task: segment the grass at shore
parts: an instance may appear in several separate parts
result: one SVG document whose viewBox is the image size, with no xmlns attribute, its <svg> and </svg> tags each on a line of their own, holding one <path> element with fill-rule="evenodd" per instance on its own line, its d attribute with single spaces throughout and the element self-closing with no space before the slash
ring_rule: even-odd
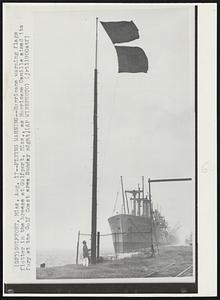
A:
<svg viewBox="0 0 220 300">
<path fill-rule="evenodd" d="M 141 253 L 138 255 L 121 259 L 110 261 L 104 261 L 103 263 L 99 263 L 95 265 L 89 265 L 89 267 L 84 267 L 81 265 L 77 265 L 71 264 L 57 267 L 41 268 L 37 268 L 36 273 L 38 279 L 74 279 L 97 278 L 134 278 L 157 277 L 170 277 L 175 276 L 192 264 L 192 246 L 173 246 L 161 247 L 159 254 L 152 258 L 145 253 Z M 192 276 L 192 270 L 187 272 L 187 276 Z M 148 275 L 154 272 L 151 276 Z"/>
</svg>

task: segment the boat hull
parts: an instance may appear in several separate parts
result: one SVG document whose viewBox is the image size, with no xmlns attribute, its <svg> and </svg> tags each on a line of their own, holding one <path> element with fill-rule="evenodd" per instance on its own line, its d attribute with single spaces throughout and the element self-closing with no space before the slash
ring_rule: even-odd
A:
<svg viewBox="0 0 220 300">
<path fill-rule="evenodd" d="M 139 216 L 124 214 L 119 214 L 121 215 L 116 215 L 109 218 L 108 220 L 112 233 L 113 242 L 115 253 L 124 253 L 129 252 L 136 251 L 140 249 L 147 248 L 151 246 L 151 221 L 149 217 L 143 216 Z"/>
</svg>

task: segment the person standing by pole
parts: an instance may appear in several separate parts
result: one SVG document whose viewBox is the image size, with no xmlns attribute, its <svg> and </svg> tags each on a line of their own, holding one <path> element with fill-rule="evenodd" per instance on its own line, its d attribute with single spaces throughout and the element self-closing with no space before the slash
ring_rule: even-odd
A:
<svg viewBox="0 0 220 300">
<path fill-rule="evenodd" d="M 85 239 L 82 243 L 83 243 L 83 266 L 84 266 L 88 267 L 89 263 L 89 250 L 87 246 Z"/>
</svg>

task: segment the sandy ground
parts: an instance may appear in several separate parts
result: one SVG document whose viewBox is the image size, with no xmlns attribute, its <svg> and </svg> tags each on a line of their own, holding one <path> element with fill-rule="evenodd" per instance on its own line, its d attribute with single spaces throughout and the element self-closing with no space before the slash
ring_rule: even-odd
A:
<svg viewBox="0 0 220 300">
<path fill-rule="evenodd" d="M 107 261 L 86 267 L 72 264 L 63 266 L 46 268 L 37 268 L 36 273 L 37 279 L 69 279 L 76 278 L 74 279 L 95 278 L 135 278 L 158 277 L 174 277 L 180 274 L 179 276 L 192 276 L 192 267 L 185 273 L 181 275 L 180 273 L 192 264 L 192 246 L 181 245 L 179 246 L 175 246 L 161 247 L 158 254 L 152 259 L 147 253 L 141 253 L 132 257 L 129 257 L 111 261 Z"/>
</svg>

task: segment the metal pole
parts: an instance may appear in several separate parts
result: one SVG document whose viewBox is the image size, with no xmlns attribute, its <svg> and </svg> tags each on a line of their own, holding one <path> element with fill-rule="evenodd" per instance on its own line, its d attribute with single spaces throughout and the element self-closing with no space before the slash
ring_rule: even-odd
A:
<svg viewBox="0 0 220 300">
<path fill-rule="evenodd" d="M 76 264 L 78 264 L 78 260 L 79 250 L 79 243 L 80 235 L 80 231 L 78 231 L 78 237 L 77 242 L 77 246 L 76 259 Z"/>
<path fill-rule="evenodd" d="M 116 236 L 117 238 L 117 233 L 115 231 L 114 235 L 115 239 L 115 256 L 117 259 L 117 243 Z"/>
<path fill-rule="evenodd" d="M 193 179 L 191 178 L 172 178 L 170 179 L 155 179 L 153 180 L 149 179 L 151 183 L 152 182 L 162 182 L 177 181 L 190 181 Z"/>
<path fill-rule="evenodd" d="M 155 254 L 153 243 L 153 209 L 151 193 L 151 188 L 150 183 L 157 182 L 165 182 L 182 181 L 190 181 L 193 179 L 191 178 L 175 178 L 161 179 L 157 179 L 151 180 L 149 177 L 148 181 L 149 187 L 149 193 L 150 207 L 151 223 L 151 244 L 152 252 L 152 256 L 156 255 Z"/>
<path fill-rule="evenodd" d="M 100 232 L 97 232 L 97 260 L 99 258 L 100 250 Z"/>
<path fill-rule="evenodd" d="M 151 191 L 151 187 L 150 185 L 151 181 L 149 177 L 148 181 L 149 189 L 149 194 L 150 206 L 150 210 L 151 226 L 151 246 L 152 256 L 155 256 L 155 254 L 153 242 L 153 218 L 152 203 Z"/>
<path fill-rule="evenodd" d="M 95 69 L 97 69 L 98 54 L 98 17 L 96 17 L 96 40 L 95 55 Z"/>
<path fill-rule="evenodd" d="M 94 264 L 96 263 L 96 244 L 97 212 L 97 157 L 98 147 L 97 142 L 98 138 L 97 115 L 98 100 L 97 91 L 97 79 L 98 75 L 97 68 L 97 56 L 98 34 L 98 18 L 96 18 L 96 40 L 95 59 L 94 80 L 94 105 L 93 126 L 93 164 L 92 185 L 92 209 L 91 240 L 91 263 Z"/>
</svg>

